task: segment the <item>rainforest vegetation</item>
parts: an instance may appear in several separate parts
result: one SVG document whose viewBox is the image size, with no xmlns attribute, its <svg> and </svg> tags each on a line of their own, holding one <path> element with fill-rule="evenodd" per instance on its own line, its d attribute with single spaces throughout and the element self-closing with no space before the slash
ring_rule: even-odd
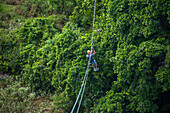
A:
<svg viewBox="0 0 170 113">
<path fill-rule="evenodd" d="M 81 86 L 88 62 L 86 55 L 91 46 L 92 29 L 94 5 L 94 0 L 1 0 L 0 3 L 0 112 L 48 112 L 69 113 L 73 107 Z M 170 19 L 170 4 L 169 0 L 96 0 L 96 9 L 94 29 L 94 35 L 93 46 L 96 52 L 95 59 L 100 70 L 96 72 L 93 71 L 93 67 L 90 65 L 88 78 L 84 95 L 80 110 L 81 113 L 167 113 L 170 109 Z"/>
</svg>

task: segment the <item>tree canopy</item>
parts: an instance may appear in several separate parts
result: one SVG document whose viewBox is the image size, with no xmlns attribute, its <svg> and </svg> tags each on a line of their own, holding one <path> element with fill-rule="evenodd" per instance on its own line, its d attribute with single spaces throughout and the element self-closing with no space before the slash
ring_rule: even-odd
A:
<svg viewBox="0 0 170 113">
<path fill-rule="evenodd" d="M 120 113 L 137 112 L 141 113 L 154 112 L 166 112 L 170 110 L 170 99 L 170 44 L 169 40 L 170 18 L 170 11 L 168 6 L 169 2 L 166 0 L 97 0 L 94 38 L 93 45 L 96 52 L 95 59 L 100 69 L 98 72 L 93 72 L 92 66 L 90 66 L 88 79 L 82 106 L 79 112 L 83 112 Z M 10 71 L 12 76 L 26 86 L 31 88 L 31 91 L 41 93 L 41 91 L 54 94 L 54 104 L 55 104 L 65 112 L 70 112 L 78 94 L 85 72 L 87 64 L 86 53 L 91 45 L 91 31 L 93 15 L 94 0 L 62 0 L 49 0 L 48 2 L 43 0 L 30 0 L 26 0 L 24 4 L 26 8 L 25 9 L 32 18 L 26 20 L 21 27 L 6 32 L 7 36 L 3 35 L 3 30 L 0 31 L 1 40 L 0 41 L 0 70 Z M 58 24 L 59 20 L 62 23 L 63 27 Z M 64 16 L 59 17 L 58 13 Z M 57 18 L 62 18 L 62 21 Z M 99 28 L 101 31 L 97 32 Z"/>
</svg>

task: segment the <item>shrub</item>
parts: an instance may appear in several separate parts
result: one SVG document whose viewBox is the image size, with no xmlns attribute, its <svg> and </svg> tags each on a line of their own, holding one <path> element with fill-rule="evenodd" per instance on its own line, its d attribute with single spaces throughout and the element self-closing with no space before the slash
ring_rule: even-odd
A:
<svg viewBox="0 0 170 113">
<path fill-rule="evenodd" d="M 5 88 L 1 88 L 0 91 L 0 112 L 26 112 L 35 111 L 37 108 L 36 109 L 37 103 L 35 104 L 33 101 L 34 98 L 35 100 L 35 94 L 33 93 L 31 93 L 30 88 L 26 87 L 22 87 L 20 83 L 16 82 L 14 84 L 10 85 L 9 85 Z"/>
<path fill-rule="evenodd" d="M 51 107 L 56 107 L 52 105 L 48 97 L 50 96 L 48 95 L 41 95 L 37 96 L 37 94 L 33 92 L 30 91 L 32 90 L 28 87 L 24 87 L 20 82 L 16 81 L 14 81 L 14 79 L 10 77 L 6 77 L 6 78 L 2 80 L 0 78 L 0 84 L 4 86 L 0 87 L 0 112 L 35 112 L 43 112 L 48 111 L 46 112 L 52 111 L 53 108 Z"/>
</svg>

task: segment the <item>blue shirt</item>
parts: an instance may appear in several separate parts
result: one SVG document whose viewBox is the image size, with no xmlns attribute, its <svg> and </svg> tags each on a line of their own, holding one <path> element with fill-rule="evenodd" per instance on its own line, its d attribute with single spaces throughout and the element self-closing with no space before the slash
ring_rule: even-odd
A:
<svg viewBox="0 0 170 113">
<path fill-rule="evenodd" d="M 93 63 L 94 61 L 94 54 L 91 54 L 91 61 L 90 58 L 90 54 L 87 54 L 86 56 L 89 62 L 90 59 L 90 63 Z"/>
</svg>

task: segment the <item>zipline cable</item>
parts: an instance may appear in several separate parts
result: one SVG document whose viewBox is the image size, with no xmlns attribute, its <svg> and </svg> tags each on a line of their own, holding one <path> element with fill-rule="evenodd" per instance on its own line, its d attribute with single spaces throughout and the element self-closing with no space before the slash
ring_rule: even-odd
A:
<svg viewBox="0 0 170 113">
<path fill-rule="evenodd" d="M 86 70 L 85 76 L 84 77 L 83 82 L 81 86 L 81 88 L 78 95 L 75 103 L 72 109 L 71 113 L 73 113 L 74 110 L 80 96 L 80 94 L 81 94 L 81 98 L 79 102 L 79 107 L 78 105 L 77 113 L 78 113 L 80 107 L 84 92 L 85 88 L 88 75 L 89 65 L 90 67 L 91 54 L 90 55 L 90 56 Z M 94 29 L 95 15 L 95 10 L 96 4 L 96 0 L 95 0 L 94 5 L 94 11 L 93 22 L 92 35 L 91 49 L 91 53 L 92 53 L 93 43 L 93 35 Z M 83 88 L 83 92 L 81 93 L 81 92 Z M 84 85 L 84 89 L 83 87 Z"/>
<path fill-rule="evenodd" d="M 81 86 L 81 88 L 78 95 L 75 103 L 72 109 L 71 113 L 73 113 L 73 112 L 78 101 L 80 95 L 83 87 L 84 85 L 84 83 L 86 79 L 87 74 L 89 67 L 90 64 L 88 63 L 85 76 L 84 77 L 83 82 Z"/>
<path fill-rule="evenodd" d="M 80 97 L 79 106 L 78 106 L 77 113 L 78 113 L 81 103 L 83 97 L 84 91 L 85 90 L 86 82 L 87 81 L 88 74 L 87 75 L 85 81 L 84 87 L 81 95 L 81 98 Z M 87 70 L 88 71 L 88 70 Z M 88 72 L 87 73 L 88 73 Z"/>
<path fill-rule="evenodd" d="M 93 41 L 94 29 L 95 17 L 95 12 L 96 4 L 96 0 L 95 0 L 94 5 L 94 9 L 93 22 L 92 35 L 92 39 L 91 48 L 91 52 L 92 54 Z"/>
<path fill-rule="evenodd" d="M 96 0 L 95 0 L 94 5 L 94 9 L 93 22 L 92 35 L 91 49 L 91 53 L 92 53 L 93 43 L 93 39 L 94 29 L 95 15 L 95 10 L 96 4 Z M 82 94 L 80 99 L 79 104 L 77 111 L 77 113 L 78 113 L 82 100 L 85 88 L 88 75 L 88 71 L 87 74 L 87 76 L 85 82 Z M 91 54 L 90 57 L 89 62 L 91 59 Z M 88 64 L 89 64 L 89 63 L 88 62 Z"/>
</svg>

